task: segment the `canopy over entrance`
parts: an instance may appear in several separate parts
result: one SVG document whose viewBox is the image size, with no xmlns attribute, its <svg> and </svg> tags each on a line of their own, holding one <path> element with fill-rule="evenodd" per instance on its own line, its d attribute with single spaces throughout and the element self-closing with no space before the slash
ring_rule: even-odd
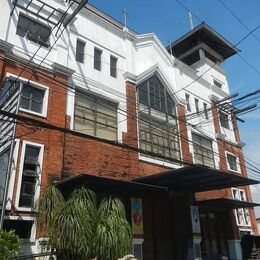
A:
<svg viewBox="0 0 260 260">
<path fill-rule="evenodd" d="M 214 190 L 247 185 L 258 184 L 258 181 L 240 176 L 239 175 L 226 172 L 204 166 L 199 166 L 196 165 L 192 166 L 183 167 L 178 169 L 173 169 L 166 172 L 152 175 L 140 178 L 134 179 L 135 182 L 146 184 L 159 186 L 169 188 L 175 190 L 188 190 L 193 192 L 197 192 Z"/>
<path fill-rule="evenodd" d="M 224 208 L 233 209 L 244 208 L 248 208 L 253 207 L 260 206 L 260 204 L 246 201 L 242 201 L 234 199 L 228 198 L 217 198 L 219 199 L 214 199 L 199 201 L 194 202 L 194 204 L 193 205 L 202 207 L 219 208 L 217 207 Z"/>
<path fill-rule="evenodd" d="M 167 192 L 168 190 L 167 188 L 154 185 L 139 183 L 130 181 L 126 181 L 108 178 L 97 176 L 86 174 L 80 174 L 75 176 L 69 177 L 60 181 L 56 182 L 55 184 L 62 192 L 69 193 L 75 189 L 83 186 L 91 189 L 98 192 L 115 194 L 121 194 L 125 193 L 130 194 L 137 194 L 147 192 Z"/>
</svg>

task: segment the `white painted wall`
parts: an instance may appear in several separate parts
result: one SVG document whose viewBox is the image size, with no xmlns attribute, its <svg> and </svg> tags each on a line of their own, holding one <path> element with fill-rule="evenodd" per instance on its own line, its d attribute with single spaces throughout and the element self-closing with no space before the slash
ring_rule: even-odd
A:
<svg viewBox="0 0 260 260">
<path fill-rule="evenodd" d="M 49 68 L 54 61 L 75 71 L 70 81 L 71 86 L 76 86 L 98 94 L 106 98 L 116 101 L 121 111 L 117 114 L 120 122 L 118 129 L 118 139 L 122 140 L 122 132 L 127 131 L 126 117 L 123 111 L 126 110 L 125 81 L 124 75 L 127 71 L 137 78 L 144 78 L 153 67 L 157 67 L 165 80 L 172 95 L 180 102 L 185 99 L 186 92 L 190 95 L 191 113 L 195 112 L 194 98 L 198 98 L 201 111 L 205 102 L 210 106 L 210 96 L 213 94 L 220 99 L 227 96 L 229 93 L 228 84 L 224 70 L 218 65 L 210 69 L 212 62 L 206 58 L 190 67 L 177 60 L 168 53 L 156 35 L 152 33 L 140 35 L 137 35 L 129 30 L 125 30 L 115 21 L 103 13 L 101 17 L 83 8 L 70 25 L 64 30 L 63 34 L 54 46 L 43 64 Z M 9 16 L 12 7 L 11 0 L 1 2 L 3 14 L 0 18 L 0 34 L 1 38 L 14 45 L 14 53 L 27 58 L 38 50 L 39 45 L 16 35 L 16 28 L 19 12 L 26 12 L 17 7 L 12 16 Z M 198 131 L 202 131 L 211 138 L 215 139 L 213 122 L 211 113 L 209 113 L 209 120 L 205 119 L 204 115 L 189 121 L 190 125 L 189 137 L 191 137 L 191 131 L 195 131 L 192 125 L 196 126 Z M 85 42 L 85 49 L 84 64 L 75 61 L 76 44 L 77 38 Z M 102 50 L 102 70 L 98 71 L 94 69 L 94 48 L 96 47 Z M 117 78 L 110 77 L 110 54 L 118 58 L 118 69 Z M 69 5 L 62 0 L 47 0 L 47 3 L 54 7 L 64 11 Z M 72 116 L 74 112 L 74 95 L 73 90 L 69 90 L 67 113 Z M 225 135 L 227 140 L 235 142 L 233 129 L 228 130 L 222 128 L 221 131 Z M 42 47 L 39 50 L 37 58 L 39 63 L 48 52 L 48 48 Z M 223 84 L 222 89 L 219 89 L 213 86 L 213 79 L 216 79 Z M 54 29 L 51 39 L 51 46 L 57 38 L 55 37 L 56 29 Z M 74 6 L 67 13 L 72 13 L 75 8 Z M 29 0 L 18 0 L 25 4 Z M 59 31 L 61 32 L 63 25 Z M 200 80 L 197 76 L 201 76 Z"/>
</svg>

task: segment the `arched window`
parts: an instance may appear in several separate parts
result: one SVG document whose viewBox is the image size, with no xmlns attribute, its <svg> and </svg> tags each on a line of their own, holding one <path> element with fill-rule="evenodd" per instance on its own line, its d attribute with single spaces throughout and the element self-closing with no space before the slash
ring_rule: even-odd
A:
<svg viewBox="0 0 260 260">
<path fill-rule="evenodd" d="M 173 158 L 180 158 L 180 153 L 178 133 L 178 128 L 176 118 L 176 106 L 174 101 L 156 75 L 152 77 L 137 86 L 138 92 L 139 109 L 138 113 L 139 131 L 139 140 L 140 148 L 144 150 L 149 151 Z"/>
</svg>

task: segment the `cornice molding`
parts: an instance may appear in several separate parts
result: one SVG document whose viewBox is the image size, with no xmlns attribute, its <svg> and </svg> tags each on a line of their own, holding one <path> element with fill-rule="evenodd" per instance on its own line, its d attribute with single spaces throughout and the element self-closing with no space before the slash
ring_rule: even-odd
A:
<svg viewBox="0 0 260 260">
<path fill-rule="evenodd" d="M 61 73 L 62 74 L 70 77 L 71 76 L 75 73 L 75 70 L 73 70 L 65 66 L 55 62 L 53 62 L 52 67 L 53 71 L 57 73 Z"/>
<path fill-rule="evenodd" d="M 11 52 L 12 52 L 12 50 L 14 46 L 14 45 L 8 42 L 1 39 L 0 40 L 0 50 L 4 52 L 4 53 Z"/>
<path fill-rule="evenodd" d="M 152 46 L 157 52 L 169 65 L 174 66 L 175 63 L 174 60 L 173 56 L 170 55 L 159 39 L 154 33 L 148 33 L 150 34 L 146 34 L 136 35 L 136 40 L 134 41 L 134 45 L 136 49 L 148 47 Z"/>
</svg>

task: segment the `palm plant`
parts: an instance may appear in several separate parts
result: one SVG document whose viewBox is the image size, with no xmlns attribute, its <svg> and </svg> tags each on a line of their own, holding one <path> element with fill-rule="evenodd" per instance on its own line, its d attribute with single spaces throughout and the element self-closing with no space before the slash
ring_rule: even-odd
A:
<svg viewBox="0 0 260 260">
<path fill-rule="evenodd" d="M 56 251 L 57 258 L 66 260 L 69 259 L 90 259 L 94 257 L 104 260 L 108 259 L 110 260 L 117 259 L 127 253 L 131 242 L 131 231 L 130 226 L 126 219 L 126 215 L 124 206 L 120 199 L 111 197 L 103 199 L 98 206 L 96 195 L 93 191 L 85 188 L 76 189 L 66 201 L 56 186 L 49 186 L 40 201 L 38 218 L 41 225 L 47 232 L 49 239 L 48 245 L 51 249 Z"/>
<path fill-rule="evenodd" d="M 20 248 L 20 240 L 18 236 L 16 235 L 14 231 L 3 231 L 1 232 L 0 233 L 0 255 L 2 260 L 7 260 L 16 259 L 14 258 L 18 255 Z"/>
</svg>

